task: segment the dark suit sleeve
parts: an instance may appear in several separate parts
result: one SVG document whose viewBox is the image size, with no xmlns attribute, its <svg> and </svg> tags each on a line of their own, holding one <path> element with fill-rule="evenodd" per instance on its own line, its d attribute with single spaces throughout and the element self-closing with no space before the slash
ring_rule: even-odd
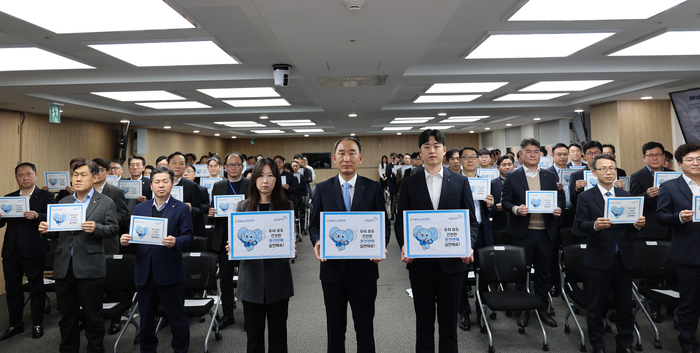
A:
<svg viewBox="0 0 700 353">
<path fill-rule="evenodd" d="M 313 247 L 320 238 L 320 215 L 323 210 L 322 195 L 322 186 L 317 185 L 316 190 L 314 193 L 312 200 L 312 214 L 309 226 L 309 230 L 310 242 Z"/>
<path fill-rule="evenodd" d="M 114 198 L 112 198 L 113 202 L 114 202 L 117 213 L 118 222 L 120 229 L 126 231 L 129 227 L 130 217 L 130 213 L 127 205 L 125 196 L 123 192 L 114 192 Z"/>
<path fill-rule="evenodd" d="M 202 203 L 201 196 L 197 184 L 193 185 L 193 189 L 191 195 L 192 216 L 199 216 L 203 213 L 202 210 Z"/>
<path fill-rule="evenodd" d="M 42 198 L 46 200 L 42 202 L 42 205 L 40 209 L 36 210 L 37 214 L 38 214 L 37 218 L 37 222 L 47 221 L 47 205 L 56 203 L 56 201 L 53 193 L 49 192 L 44 192 Z"/>
<path fill-rule="evenodd" d="M 182 207 L 182 211 L 178 212 L 179 235 L 176 239 L 176 248 L 179 250 L 186 248 L 190 245 L 192 241 L 194 236 L 193 232 L 193 228 L 192 217 Z"/>
<path fill-rule="evenodd" d="M 512 210 L 514 206 L 520 206 L 514 204 L 514 200 L 513 187 L 512 182 L 513 176 L 506 178 L 503 185 L 501 203 L 505 213 L 512 214 Z"/>
<path fill-rule="evenodd" d="M 669 188 L 664 184 L 662 184 L 659 189 L 659 193 L 657 197 L 657 206 L 656 219 L 659 224 L 665 226 L 671 226 L 676 227 L 684 225 L 679 218 L 680 210 L 678 212 L 674 212 L 673 203 L 673 196 Z M 678 197 L 682 197 L 682 195 L 675 195 Z"/>
<path fill-rule="evenodd" d="M 289 191 L 291 195 L 296 195 L 298 191 L 298 182 L 296 178 L 293 174 L 289 173 L 291 174 L 287 175 L 287 180 L 289 187 L 288 191 Z"/>
<path fill-rule="evenodd" d="M 406 184 L 402 183 L 399 194 L 397 206 L 396 221 L 395 219 L 394 226 L 395 236 L 398 244 L 400 247 L 404 247 L 404 234 L 403 215 L 403 211 L 410 209 L 410 203 L 409 196 L 410 192 L 406 188 Z"/>
<path fill-rule="evenodd" d="M 592 201 L 590 197 L 583 197 L 578 200 L 580 201 L 577 206 L 576 211 L 574 222 L 576 225 L 574 229 L 578 228 L 584 234 L 574 234 L 580 236 L 587 236 L 590 234 L 594 234 L 598 232 L 594 228 L 595 223 L 595 219 L 591 221 L 591 208 L 590 201 Z"/>
<path fill-rule="evenodd" d="M 643 196 L 645 197 L 645 201 L 646 203 L 648 197 L 646 191 L 646 190 L 641 184 L 638 178 L 638 174 L 634 173 L 630 178 L 630 193 L 634 196 Z"/>
<path fill-rule="evenodd" d="M 198 186 L 200 192 L 201 206 L 201 213 L 204 214 L 208 214 L 210 206 L 208 201 L 209 199 L 209 194 L 207 189 L 203 187 L 199 188 Z"/>
</svg>

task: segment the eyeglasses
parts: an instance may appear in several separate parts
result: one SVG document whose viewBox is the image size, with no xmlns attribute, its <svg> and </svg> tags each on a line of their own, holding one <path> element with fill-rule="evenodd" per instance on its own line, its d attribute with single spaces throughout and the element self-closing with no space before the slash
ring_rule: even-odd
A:
<svg viewBox="0 0 700 353">
<path fill-rule="evenodd" d="M 694 164 L 692 163 L 696 162 L 700 164 L 700 157 L 695 158 L 690 157 L 688 158 L 683 159 L 684 164 L 685 163 L 687 163 Z"/>
<path fill-rule="evenodd" d="M 526 155 L 538 155 L 542 152 L 539 150 L 525 150 L 524 153 Z"/>
<path fill-rule="evenodd" d="M 460 157 L 453 157 L 449 158 L 449 161 L 459 161 L 460 159 Z"/>
<path fill-rule="evenodd" d="M 586 152 L 586 155 L 589 156 L 597 156 L 601 154 L 601 152 L 597 151 L 596 152 L 590 151 Z"/>
<path fill-rule="evenodd" d="M 282 160 L 278 161 L 275 161 L 276 164 L 284 164 L 284 161 L 280 161 Z"/>
<path fill-rule="evenodd" d="M 475 156 L 463 156 L 459 158 L 462 158 L 460 159 L 467 160 L 475 160 L 479 157 Z"/>
<path fill-rule="evenodd" d="M 604 173 L 617 171 L 616 170 L 616 167 L 602 167 L 604 168 L 600 168 L 594 169 L 602 172 Z"/>
<path fill-rule="evenodd" d="M 654 159 L 662 157 L 664 157 L 664 154 L 648 154 L 644 156 L 648 158 Z"/>
<path fill-rule="evenodd" d="M 110 167 L 109 171 L 110 170 L 116 170 L 123 169 L 123 167 Z"/>
<path fill-rule="evenodd" d="M 139 167 L 143 167 L 143 165 L 141 164 L 131 164 L 128 166 L 134 168 Z"/>
<path fill-rule="evenodd" d="M 99 172 L 105 172 L 108 170 L 102 167 L 100 167 L 98 168 Z"/>
<path fill-rule="evenodd" d="M 229 163 L 225 165 L 225 167 L 230 168 L 238 168 L 242 166 L 244 164 L 238 163 Z"/>
</svg>

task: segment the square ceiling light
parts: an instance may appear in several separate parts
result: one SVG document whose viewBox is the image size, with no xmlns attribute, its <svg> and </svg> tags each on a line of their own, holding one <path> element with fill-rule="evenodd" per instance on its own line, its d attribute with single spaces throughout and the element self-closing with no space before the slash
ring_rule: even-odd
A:
<svg viewBox="0 0 700 353">
<path fill-rule="evenodd" d="M 95 69 L 92 66 L 86 65 L 71 59 L 34 47 L 25 47 L 23 48 L 0 48 L 0 71 L 20 71 L 43 70 L 89 69 Z"/>
<path fill-rule="evenodd" d="M 154 109 L 195 109 L 210 108 L 212 107 L 195 101 L 185 101 L 183 102 L 157 102 L 135 103 L 135 104 Z"/>
<path fill-rule="evenodd" d="M 587 21 L 647 19 L 686 1 L 686 0 L 591 0 L 581 1 L 548 0 L 530 0 L 512 16 L 508 21 Z"/>
<path fill-rule="evenodd" d="M 437 83 L 432 85 L 425 93 L 428 94 L 463 93 L 476 93 L 491 92 L 509 83 L 507 82 L 484 82 L 480 83 Z"/>
<path fill-rule="evenodd" d="M 467 123 L 476 122 L 476 121 L 490 117 L 491 116 L 454 116 L 450 117 L 439 122 L 441 123 Z"/>
<path fill-rule="evenodd" d="M 518 91 L 523 92 L 558 92 L 565 91 L 569 92 L 574 91 L 582 91 L 614 81 L 612 80 L 581 80 L 577 81 L 541 81 Z"/>
<path fill-rule="evenodd" d="M 130 0 L 108 1 L 84 0 L 63 0 L 59 3 L 54 0 L 23 0 L 19 1 L 0 1 L 0 11 L 58 34 L 69 33 L 108 32 L 158 30 L 196 28 L 193 24 L 188 21 L 162 0 Z"/>
<path fill-rule="evenodd" d="M 668 31 L 652 38 L 643 41 L 639 43 L 613 53 L 608 56 L 661 56 L 684 55 L 700 55 L 700 47 L 691 43 L 697 43 L 700 38 L 700 31 Z"/>
<path fill-rule="evenodd" d="M 284 99 L 255 99 L 253 100 L 224 100 L 224 102 L 234 107 L 263 107 L 284 106 L 288 106 L 292 105 Z"/>
<path fill-rule="evenodd" d="M 407 131 L 412 129 L 412 127 L 385 127 L 381 130 L 384 131 Z"/>
<path fill-rule="evenodd" d="M 508 94 L 504 96 L 494 99 L 494 101 L 530 101 L 545 100 L 549 100 L 563 96 L 570 93 L 523 93 L 521 94 Z"/>
<path fill-rule="evenodd" d="M 258 134 L 283 134 L 286 133 L 282 130 L 251 130 L 251 132 Z"/>
<path fill-rule="evenodd" d="M 413 103 L 451 103 L 470 102 L 478 98 L 482 95 L 422 95 L 415 99 Z"/>
<path fill-rule="evenodd" d="M 557 57 L 565 57 L 594 44 L 615 34 L 615 32 L 595 32 L 593 33 L 563 33 L 541 34 L 497 34 L 491 35 L 480 45 L 476 49 L 469 53 L 465 59 L 532 58 Z"/>
<path fill-rule="evenodd" d="M 181 42 L 137 43 L 105 44 L 99 44 L 87 45 L 96 50 L 97 50 L 138 67 L 175 66 L 214 65 L 239 64 L 239 63 L 212 41 L 183 41 Z"/>
<path fill-rule="evenodd" d="M 293 129 L 294 132 L 301 133 L 321 133 L 325 131 L 322 129 Z"/>
<path fill-rule="evenodd" d="M 91 94 L 101 96 L 107 98 L 124 102 L 134 102 L 141 101 L 139 102 L 150 101 L 163 101 L 184 100 L 186 99 L 182 97 L 163 90 L 156 90 L 154 91 L 132 91 L 110 92 L 90 92 Z"/>
<path fill-rule="evenodd" d="M 267 127 L 267 126 L 254 121 L 232 121 L 228 122 L 214 122 L 214 124 L 222 125 L 233 128 L 241 128 L 262 127 Z"/>
<path fill-rule="evenodd" d="M 455 126 L 425 126 L 419 129 L 422 130 L 433 129 L 440 130 L 445 130 L 453 128 Z"/>
<path fill-rule="evenodd" d="M 308 119 L 302 119 L 300 120 L 272 120 L 271 122 L 283 127 L 300 126 L 312 126 L 316 125 L 314 122 Z"/>
<path fill-rule="evenodd" d="M 435 118 L 433 117 L 408 117 L 404 118 L 400 117 L 398 117 L 389 123 L 392 124 L 421 124 L 431 120 Z"/>
<path fill-rule="evenodd" d="M 249 88 L 230 88 L 208 89 L 196 89 L 200 92 L 215 98 L 267 98 L 280 97 L 280 94 L 270 87 L 253 87 Z"/>
</svg>

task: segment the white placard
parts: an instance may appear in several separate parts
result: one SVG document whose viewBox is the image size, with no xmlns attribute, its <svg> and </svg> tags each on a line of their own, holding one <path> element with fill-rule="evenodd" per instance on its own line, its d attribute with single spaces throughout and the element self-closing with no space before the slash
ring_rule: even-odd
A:
<svg viewBox="0 0 700 353">
<path fill-rule="evenodd" d="M 200 178 L 200 185 L 206 188 L 211 198 L 211 196 L 214 184 L 222 179 L 218 178 Z"/>
<path fill-rule="evenodd" d="M 284 175 L 281 176 L 281 181 L 282 185 L 288 184 L 287 183 L 286 176 Z"/>
<path fill-rule="evenodd" d="M 410 258 L 460 258 L 470 256 L 471 245 L 470 238 L 469 210 L 435 210 L 433 211 L 404 211 L 404 241 L 406 248 L 406 256 Z"/>
<path fill-rule="evenodd" d="M 118 187 L 118 183 L 119 179 L 118 176 L 114 175 L 107 175 L 106 178 L 106 183 L 116 187 Z"/>
<path fill-rule="evenodd" d="M 171 191 L 171 197 L 172 197 L 177 200 L 182 201 L 183 201 L 183 195 L 184 191 L 183 186 L 174 186 Z"/>
<path fill-rule="evenodd" d="M 295 240 L 293 223 L 294 221 L 294 211 L 284 211 L 252 212 L 233 213 L 229 214 L 228 240 L 230 245 L 229 260 L 245 260 L 279 258 L 294 258 Z"/>
<path fill-rule="evenodd" d="M 121 180 L 117 182 L 119 187 L 123 192 L 126 199 L 135 199 L 142 195 L 142 180 Z"/>
<path fill-rule="evenodd" d="M 679 177 L 684 173 L 681 172 L 654 172 L 654 187 L 658 187 L 663 183 L 670 180 L 673 180 Z"/>
<path fill-rule="evenodd" d="M 208 166 L 205 164 L 196 164 L 194 166 L 196 174 L 195 177 L 209 177 L 210 175 L 209 171 L 208 170 Z"/>
<path fill-rule="evenodd" d="M 22 196 L 18 196 L 16 197 L 0 197 L 0 215 L 4 218 L 24 218 L 24 212 L 29 211 L 29 198 Z"/>
<path fill-rule="evenodd" d="M 167 236 L 168 224 L 168 218 L 135 216 L 131 216 L 129 235 L 131 236 L 130 244 L 142 244 L 164 246 L 161 241 Z"/>
<path fill-rule="evenodd" d="M 528 208 L 528 213 L 553 213 L 556 207 L 558 207 L 557 202 L 557 191 L 526 191 L 526 205 Z"/>
<path fill-rule="evenodd" d="M 490 195 L 490 188 L 491 184 L 490 179 L 484 178 L 468 178 L 469 183 L 471 188 L 471 192 L 474 200 L 485 200 L 486 196 Z"/>
<path fill-rule="evenodd" d="M 45 172 L 45 185 L 51 190 L 63 190 L 70 185 L 70 177 L 69 172 Z"/>
<path fill-rule="evenodd" d="M 320 249 L 321 259 L 366 259 L 385 258 L 385 212 L 321 212 L 322 227 Z"/>
<path fill-rule="evenodd" d="M 628 191 L 629 193 L 630 187 L 630 177 L 618 177 L 618 180 L 622 180 L 624 184 L 623 190 Z"/>
<path fill-rule="evenodd" d="M 406 170 L 411 169 L 412 169 L 412 166 L 410 165 L 394 165 L 392 169 L 393 174 L 397 174 L 397 172 L 400 168 L 402 171 L 402 176 L 405 174 Z"/>
<path fill-rule="evenodd" d="M 643 215 L 644 197 L 608 197 L 605 203 L 604 217 L 610 219 L 612 224 L 634 224 Z"/>
<path fill-rule="evenodd" d="M 598 178 L 594 176 L 592 172 L 590 170 L 586 170 L 585 172 L 584 170 L 584 179 L 587 183 L 585 188 L 584 191 L 592 188 L 597 186 L 598 182 Z"/>
<path fill-rule="evenodd" d="M 236 212 L 237 205 L 245 199 L 244 195 L 216 195 L 212 198 L 214 198 L 215 213 L 215 217 L 228 217 L 229 214 Z"/>
<path fill-rule="evenodd" d="M 76 204 L 53 204 L 47 205 L 47 221 L 49 226 L 48 231 L 67 231 L 82 230 L 82 225 L 85 221 L 86 215 L 86 205 L 81 203 Z"/>
<path fill-rule="evenodd" d="M 497 178 L 501 175 L 497 169 L 478 169 L 477 172 L 478 177 L 482 178 L 486 178 L 490 180 L 495 179 L 493 178 Z"/>
<path fill-rule="evenodd" d="M 543 169 L 547 169 L 551 167 L 553 164 L 553 157 L 549 156 L 542 156 L 541 158 L 540 156 L 539 168 Z"/>
<path fill-rule="evenodd" d="M 693 222 L 700 222 L 700 196 L 694 196 L 693 200 L 694 212 L 693 218 Z"/>
<path fill-rule="evenodd" d="M 577 170 L 573 169 L 560 169 L 559 172 L 559 181 L 564 187 L 568 187 L 570 183 L 571 177 L 571 175 Z"/>
</svg>

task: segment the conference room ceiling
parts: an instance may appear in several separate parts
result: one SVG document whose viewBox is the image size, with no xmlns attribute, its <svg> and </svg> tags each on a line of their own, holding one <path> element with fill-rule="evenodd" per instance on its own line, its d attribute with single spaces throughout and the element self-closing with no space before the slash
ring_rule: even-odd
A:
<svg viewBox="0 0 700 353">
<path fill-rule="evenodd" d="M 521 125 L 573 117 L 575 109 L 588 109 L 591 105 L 618 100 L 637 100 L 644 96 L 668 100 L 668 92 L 699 87 L 700 67 L 697 55 L 669 55 L 662 47 L 655 56 L 616 56 L 610 54 L 667 31 L 700 29 L 700 0 L 688 0 L 646 19 L 577 21 L 508 21 L 527 1 L 521 0 L 368 0 L 357 13 L 349 11 L 341 0 L 166 0 L 169 5 L 195 28 L 112 32 L 56 33 L 8 14 L 7 5 L 0 4 L 0 48 L 36 47 L 92 67 L 88 69 L 5 71 L 3 65 L 7 58 L 0 57 L 0 109 L 47 114 L 51 103 L 63 103 L 62 116 L 104 122 L 131 121 L 132 127 L 161 129 L 169 125 L 173 131 L 230 137 L 372 134 L 417 134 L 424 126 L 453 126 L 445 132 L 475 133 Z M 218 64 L 187 66 L 135 66 L 97 49 L 101 44 L 187 42 L 191 41 L 212 41 L 239 64 Z M 530 58 L 470 59 L 488 40 L 506 34 L 563 34 L 576 33 L 608 33 L 605 38 L 563 57 Z M 271 107 L 237 107 L 199 91 L 205 89 L 271 87 L 290 105 Z M 472 93 L 480 96 L 468 102 L 438 103 L 413 103 L 434 84 L 502 82 L 496 90 Z M 190 109 L 153 109 L 130 101 L 124 102 L 97 95 L 90 92 L 161 91 L 210 107 Z M 561 91 L 565 95 L 548 100 L 506 101 L 500 99 L 542 81 L 580 81 L 585 80 L 612 80 L 596 87 L 578 91 Z M 288 87 L 274 87 L 272 64 L 291 64 Z M 475 122 L 440 123 L 451 116 L 487 116 Z M 421 124 L 389 124 L 396 118 L 423 117 L 432 118 Z M 252 121 L 264 126 L 253 127 L 225 127 L 214 122 L 235 122 Z M 52 8 L 35 8 L 52 13 L 57 23 L 66 20 L 60 4 Z M 272 121 L 311 120 L 315 126 L 282 126 Z M 516 45 L 505 52 L 515 54 L 528 51 Z M 251 130 L 281 130 L 285 133 L 259 134 Z M 293 130 L 322 128 L 323 132 L 297 132 Z M 408 130 L 382 130 L 399 126 L 412 127 Z M 684 45 L 697 48 L 697 40 Z M 566 45 L 553 44 L 547 50 Z"/>
</svg>

